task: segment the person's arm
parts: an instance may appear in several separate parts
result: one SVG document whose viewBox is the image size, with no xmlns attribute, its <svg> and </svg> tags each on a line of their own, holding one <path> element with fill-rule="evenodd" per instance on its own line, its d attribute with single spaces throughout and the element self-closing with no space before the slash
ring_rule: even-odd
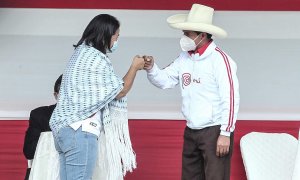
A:
<svg viewBox="0 0 300 180">
<path fill-rule="evenodd" d="M 147 75 L 148 79 L 152 84 L 161 89 L 163 89 L 174 88 L 179 82 L 179 74 L 178 70 L 179 68 L 179 64 L 178 59 L 177 59 L 168 66 L 165 68 L 161 70 L 154 62 L 154 60 L 152 56 L 144 56 L 145 60 L 145 65 L 144 69 L 147 71 Z"/>
<path fill-rule="evenodd" d="M 39 126 L 38 119 L 38 115 L 36 110 L 32 110 L 34 111 L 31 111 L 29 121 L 29 126 L 26 132 L 24 141 L 23 150 L 24 156 L 28 159 L 33 159 L 38 141 L 40 136 L 41 130 L 41 129 Z"/>
<path fill-rule="evenodd" d="M 124 84 L 123 83 L 123 88 L 120 93 L 116 96 L 116 99 L 119 99 L 125 96 L 130 90 L 133 84 L 134 80 L 136 76 L 137 71 L 143 69 L 145 63 L 143 58 L 138 56 L 135 56 L 131 65 L 127 73 L 126 74 L 123 78 Z"/>
<path fill-rule="evenodd" d="M 235 62 L 231 60 L 232 59 L 223 52 L 220 52 L 221 56 L 218 62 L 215 74 L 216 76 L 216 80 L 218 84 L 220 97 L 222 102 L 222 118 L 220 135 L 217 142 L 217 150 L 216 154 L 219 156 L 224 156 L 229 152 L 230 140 L 230 134 L 234 131 L 239 107 L 240 96 L 239 95 L 239 85 L 236 73 L 237 69 Z"/>
<path fill-rule="evenodd" d="M 230 133 L 234 131 L 237 117 L 237 115 L 239 108 L 239 103 L 240 99 L 239 92 L 239 85 L 236 73 L 237 68 L 235 63 L 229 58 L 231 57 L 226 56 L 225 60 L 221 60 L 224 62 L 220 62 L 217 68 L 216 73 L 216 79 L 218 84 L 220 97 L 222 102 L 222 116 L 221 133 L 219 134 L 226 136 L 230 136 Z"/>
</svg>

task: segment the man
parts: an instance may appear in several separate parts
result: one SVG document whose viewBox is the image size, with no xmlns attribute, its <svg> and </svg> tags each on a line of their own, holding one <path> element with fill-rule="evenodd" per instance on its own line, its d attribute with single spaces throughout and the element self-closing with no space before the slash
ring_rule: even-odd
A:
<svg viewBox="0 0 300 180">
<path fill-rule="evenodd" d="M 37 145 L 41 132 L 51 131 L 50 127 L 49 126 L 49 121 L 56 104 L 52 105 L 39 107 L 31 111 L 29 121 L 29 126 L 26 132 L 25 137 L 23 149 L 23 152 L 25 156 L 28 161 L 28 168 L 26 173 L 25 180 L 27 180 L 29 177 L 30 172 L 31 168 L 32 158 L 33 160 L 34 156 Z M 54 96 L 56 100 L 58 99 L 60 86 L 61 85 L 62 75 L 60 75 L 58 79 L 56 81 L 54 87 Z"/>
<path fill-rule="evenodd" d="M 172 28 L 183 30 L 183 35 L 179 43 L 183 51 L 176 60 L 163 70 L 159 69 L 151 56 L 144 56 L 146 63 L 144 67 L 147 71 L 147 75 L 150 82 L 161 89 L 172 88 L 180 83 L 182 98 L 182 112 L 187 122 L 184 134 L 184 139 L 182 159 L 182 180 L 230 180 L 230 163 L 233 147 L 233 135 L 237 114 L 239 107 L 239 87 L 238 80 L 236 76 L 236 65 L 234 61 L 214 43 L 212 36 L 223 38 L 228 34 L 222 29 L 212 24 L 214 9 L 200 4 L 194 4 L 188 14 L 173 15 L 166 20 Z"/>
</svg>

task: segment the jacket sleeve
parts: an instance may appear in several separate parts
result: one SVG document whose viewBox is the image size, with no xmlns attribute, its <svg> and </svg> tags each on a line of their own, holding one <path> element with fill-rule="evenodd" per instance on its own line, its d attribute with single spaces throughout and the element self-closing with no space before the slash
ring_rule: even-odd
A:
<svg viewBox="0 0 300 180">
<path fill-rule="evenodd" d="M 177 58 L 175 61 L 165 68 L 163 69 L 159 69 L 159 68 L 155 63 L 152 69 L 147 71 L 147 76 L 150 82 L 157 87 L 161 89 L 167 89 L 174 88 L 179 82 L 179 67 L 178 69 L 179 63 Z"/>
<path fill-rule="evenodd" d="M 23 152 L 26 158 L 29 159 L 33 159 L 38 141 L 40 136 L 41 130 L 41 129 L 38 122 L 38 115 L 35 110 L 31 111 L 29 121 L 29 126 L 25 134 L 25 136 L 23 148 Z"/>
<path fill-rule="evenodd" d="M 237 68 L 237 67 L 234 61 L 227 55 L 224 52 L 220 51 L 220 55 L 218 60 L 216 61 L 218 62 L 215 69 L 216 80 L 219 88 L 219 92 L 221 100 L 222 110 L 221 131 L 220 135 L 230 136 L 230 132 L 233 132 L 235 128 L 235 125 L 239 108 L 239 103 L 240 99 L 239 92 L 239 84 L 238 79 L 236 74 Z"/>
</svg>

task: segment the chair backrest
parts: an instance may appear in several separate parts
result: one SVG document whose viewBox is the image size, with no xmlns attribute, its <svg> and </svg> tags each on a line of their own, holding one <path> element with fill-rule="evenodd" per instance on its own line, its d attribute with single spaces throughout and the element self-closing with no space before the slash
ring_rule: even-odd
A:
<svg viewBox="0 0 300 180">
<path fill-rule="evenodd" d="M 59 180 L 59 157 L 58 153 L 55 148 L 54 143 L 54 139 L 51 131 L 46 131 L 48 132 L 42 132 L 40 135 L 33 161 L 31 170 L 29 178 L 29 180 L 40 180 L 38 179 L 47 180 Z"/>
<path fill-rule="evenodd" d="M 293 172 L 293 176 L 292 180 L 300 180 L 300 129 L 299 129 L 298 144 L 297 153 L 296 157 L 295 164 Z"/>
<path fill-rule="evenodd" d="M 247 134 L 241 138 L 240 145 L 243 161 L 245 167 L 247 178 L 249 180 L 291 180 L 295 163 L 295 159 L 297 151 L 298 142 L 296 138 L 288 134 L 284 133 L 270 133 L 252 132 Z"/>
</svg>

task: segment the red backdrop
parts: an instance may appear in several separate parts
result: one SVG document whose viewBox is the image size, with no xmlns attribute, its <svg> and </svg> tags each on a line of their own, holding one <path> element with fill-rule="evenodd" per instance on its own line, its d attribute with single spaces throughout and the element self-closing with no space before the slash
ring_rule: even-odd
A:
<svg viewBox="0 0 300 180">
<path fill-rule="evenodd" d="M 183 132 L 185 125 L 185 121 L 161 120 L 131 120 L 129 123 L 132 142 L 137 155 L 138 167 L 133 173 L 126 176 L 125 180 L 179 180 L 181 172 L 181 153 Z M 28 124 L 28 121 L 0 121 L 0 135 L 1 139 L 0 144 L 0 179 L 14 180 L 24 178 L 26 166 L 26 160 L 22 153 L 24 134 Z M 283 132 L 288 133 L 298 138 L 298 130 L 300 126 L 300 121 L 237 121 L 234 142 L 234 153 L 232 163 L 231 180 L 246 180 L 244 168 L 242 161 L 239 144 L 241 136 L 253 131 L 262 132 Z"/>
<path fill-rule="evenodd" d="M 300 0 L 253 0 L 249 1 L 233 0 L 221 0 L 217 1 L 207 0 L 176 0 L 178 1 L 170 0 L 149 1 L 141 0 L 110 0 L 108 1 L 92 0 L 30 0 L 0 0 L 0 7 L 27 8 L 68 8 L 75 9 L 73 8 L 86 9 L 127 9 L 168 10 L 189 10 L 192 4 L 196 3 L 203 4 L 213 7 L 217 10 L 230 10 L 253 11 L 296 11 L 300 10 Z"/>
</svg>

